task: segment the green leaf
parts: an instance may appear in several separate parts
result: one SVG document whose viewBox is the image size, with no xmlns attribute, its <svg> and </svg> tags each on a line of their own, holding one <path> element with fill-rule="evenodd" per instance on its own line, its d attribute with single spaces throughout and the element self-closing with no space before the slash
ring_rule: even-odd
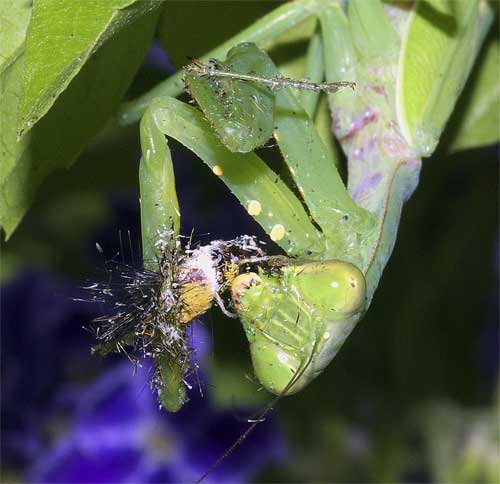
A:
<svg viewBox="0 0 500 484">
<path fill-rule="evenodd" d="M 9 131 L 8 138 L 13 132 L 15 137 L 17 122 L 17 110 L 13 111 L 10 108 L 9 98 L 12 94 L 5 90 L 5 86 L 3 80 L 4 77 L 3 72 L 22 54 L 24 47 L 24 40 L 30 17 L 31 11 L 31 1 L 8 0 L 3 1 L 3 9 L 0 15 L 0 99 L 2 100 L 0 106 L 0 141 L 5 140 L 5 132 Z M 0 170 L 0 186 L 15 165 L 16 156 L 7 156 L 7 146 L 2 141 L 0 150 L 1 157 Z M 18 82 L 10 87 L 15 91 L 15 96 L 19 96 L 22 91 L 22 82 Z"/>
<path fill-rule="evenodd" d="M 14 120 L 20 103 L 25 56 L 21 56 L 7 68 L 0 78 L 0 93 L 2 101 L 0 109 L 1 128 L 0 132 L 2 167 L 6 164 L 12 168 L 5 178 L 0 180 L 0 223 L 8 238 L 13 232 L 32 202 L 39 186 L 47 175 L 55 169 L 70 165 L 89 141 L 99 132 L 118 104 L 132 80 L 148 48 L 155 28 L 156 14 L 149 14 L 120 32 L 106 43 L 85 66 L 49 112 L 37 125 L 18 142 Z"/>
<path fill-rule="evenodd" d="M 0 13 L 0 72 L 15 59 L 20 52 L 24 41 L 31 13 L 31 0 L 2 0 L 2 9 Z"/>
<path fill-rule="evenodd" d="M 23 59 L 22 57 L 6 68 L 0 75 L 0 97 L 1 101 L 0 106 L 0 153 L 1 157 L 0 170 L 0 185 L 1 187 L 5 179 L 11 172 L 19 158 L 22 152 L 23 146 L 21 143 L 16 143 L 16 127 L 18 102 L 22 92 Z M 0 206 L 0 211 L 4 208 Z"/>
<path fill-rule="evenodd" d="M 450 144 L 451 151 L 479 147 L 500 142 L 500 43 L 497 38 L 488 43 L 477 68 L 477 72 L 473 72 L 470 86 L 466 87 L 464 105 L 460 107 L 460 118 Z"/>
<path fill-rule="evenodd" d="M 185 78 L 189 91 L 204 113 L 218 137 L 230 151 L 246 153 L 265 144 L 272 134 L 273 130 L 273 112 L 274 94 L 269 88 L 250 82 L 228 78 L 212 78 L 202 77 L 191 71 L 186 71 Z M 242 43 L 232 48 L 228 53 L 226 60 L 218 65 L 218 69 L 246 75 L 256 75 L 264 77 L 272 77 L 277 71 L 268 55 L 252 43 Z"/>
<path fill-rule="evenodd" d="M 491 23 L 492 17 L 491 9 L 487 3 L 474 0 L 461 0 L 451 2 L 447 0 L 428 0 L 415 3 L 403 42 L 397 84 L 397 98 L 398 120 L 408 143 L 424 156 L 429 156 L 434 150 L 447 120 L 452 111 L 466 81 L 485 34 Z"/>
<path fill-rule="evenodd" d="M 21 132 L 28 130 L 46 113 L 95 52 L 109 39 L 141 16 L 160 5 L 158 2 L 127 0 L 87 0 L 83 2 L 76 2 L 72 0 L 37 0 L 34 5 L 32 17 L 28 30 L 26 40 L 24 92 L 20 108 L 18 126 Z"/>
</svg>

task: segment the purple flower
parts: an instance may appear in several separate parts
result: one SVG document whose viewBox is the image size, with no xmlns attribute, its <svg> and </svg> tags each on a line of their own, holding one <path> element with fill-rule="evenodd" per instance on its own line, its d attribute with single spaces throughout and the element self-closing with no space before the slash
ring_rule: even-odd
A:
<svg viewBox="0 0 500 484">
<path fill-rule="evenodd" d="M 214 410 L 206 397 L 202 398 L 194 387 L 190 401 L 179 413 L 169 414 L 159 408 L 154 395 L 150 392 L 148 384 L 150 369 L 146 364 L 133 375 L 131 364 L 123 363 L 112 369 L 80 395 L 80 401 L 76 409 L 71 429 L 50 449 L 40 457 L 28 475 L 29 482 L 103 483 L 140 482 L 144 483 L 193 482 L 239 437 L 248 424 L 237 421 L 231 412 Z M 267 463 L 283 458 L 285 453 L 284 444 L 273 422 L 267 421 L 258 427 L 238 449 L 207 477 L 206 482 L 247 482 Z"/>
<path fill-rule="evenodd" d="M 96 305 L 72 300 L 88 296 L 84 291 L 73 288 L 42 271 L 25 271 L 2 288 L 3 365 L 2 373 L 2 462 L 4 467 L 15 474 L 24 474 L 27 482 L 97 482 L 101 483 L 134 482 L 156 483 L 165 482 L 194 482 L 244 431 L 249 423 L 237 419 L 234 411 L 215 409 L 211 404 L 205 382 L 204 361 L 211 348 L 210 336 L 201 324 L 191 324 L 189 334 L 200 370 L 191 379 L 190 401 L 179 413 L 171 414 L 159 409 L 156 397 L 149 388 L 151 372 L 150 363 L 146 361 L 134 376 L 134 367 L 122 356 L 100 358 L 89 354 L 94 338 L 81 328 L 104 309 Z M 247 482 L 266 464 L 284 457 L 285 445 L 275 422 L 270 418 L 263 423 L 207 478 L 205 482 Z M 237 408 L 238 414 L 251 415 L 256 408 Z M 202 384 L 204 397 L 197 387 Z M 100 371 L 102 375 L 89 384 L 95 377 Z"/>
<path fill-rule="evenodd" d="M 171 74 L 175 72 L 175 68 L 170 58 L 157 40 L 153 40 L 153 41 L 145 59 L 144 63 L 146 67 L 154 69 L 159 70 L 166 73 Z"/>
<path fill-rule="evenodd" d="M 1 402 L 2 437 L 1 454 L 3 464 L 14 468 L 24 466 L 39 450 L 42 444 L 43 426 L 52 410 L 56 393 L 61 386 L 78 380 L 96 371 L 100 361 L 90 358 L 89 349 L 92 339 L 81 327 L 95 316 L 100 308 L 75 302 L 72 298 L 82 297 L 82 291 L 70 287 L 46 272 L 27 269 L 1 288 L 2 349 Z"/>
</svg>

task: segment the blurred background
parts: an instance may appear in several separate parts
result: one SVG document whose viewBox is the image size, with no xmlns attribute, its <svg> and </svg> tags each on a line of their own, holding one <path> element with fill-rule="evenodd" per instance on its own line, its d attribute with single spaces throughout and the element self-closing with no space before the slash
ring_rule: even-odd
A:
<svg viewBox="0 0 500 484">
<path fill-rule="evenodd" d="M 446 139 L 454 132 L 453 118 L 436 154 L 424 162 L 420 185 L 403 213 L 397 245 L 368 312 L 327 370 L 304 391 L 281 400 L 272 414 L 207 478 L 206 482 L 499 482 L 498 370 L 499 362 L 498 280 L 499 270 L 498 206 L 499 146 L 448 154 Z M 149 363 L 136 370 L 124 356 L 91 356 L 92 336 L 82 328 L 107 308 L 73 299 L 87 298 L 83 286 L 103 279 L 105 262 L 120 253 L 129 263 L 140 261 L 140 228 L 137 175 L 140 152 L 137 125 L 118 131 L 107 129 L 69 171 L 57 172 L 41 187 L 36 203 L 8 243 L 2 243 L 1 304 L 1 454 L 2 482 L 194 482 L 247 427 L 246 421 L 272 399 L 253 381 L 248 346 L 240 326 L 215 308 L 192 326 L 192 343 L 199 350 L 200 384 L 193 385 L 188 405 L 176 415 L 161 411 L 148 387 Z M 223 9 L 211 2 L 196 2 L 171 10 L 172 36 L 159 35 L 127 95 L 132 98 L 144 92 L 185 63 L 185 55 L 197 56 L 276 6 L 275 2 L 228 2 Z M 171 140 L 184 235 L 193 231 L 200 243 L 249 233 L 269 242 L 262 230 L 202 162 Z M 287 63 L 308 46 L 299 40 L 275 50 L 273 57 Z M 179 45 L 174 32 L 191 31 Z"/>
</svg>

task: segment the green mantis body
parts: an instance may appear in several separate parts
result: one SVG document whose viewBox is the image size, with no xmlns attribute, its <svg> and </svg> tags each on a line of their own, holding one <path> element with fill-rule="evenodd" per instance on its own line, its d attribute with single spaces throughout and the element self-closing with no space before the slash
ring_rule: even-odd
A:
<svg viewBox="0 0 500 484">
<path fill-rule="evenodd" d="M 246 291 L 236 289 L 242 279 L 235 280 L 232 287 L 233 303 L 236 295 L 241 304 L 234 303 L 248 338 L 256 375 L 265 388 L 274 393 L 287 394 L 295 392 L 304 387 L 323 370 L 334 356 L 366 306 L 364 275 L 352 263 L 341 261 L 295 263 L 291 258 L 286 265 L 277 272 L 259 275 L 260 283 Z M 319 193 L 320 199 L 312 196 L 314 212 L 326 223 L 331 224 L 338 219 L 341 232 L 336 239 L 325 237 L 311 222 L 294 196 L 255 154 L 229 153 L 213 135 L 199 112 L 192 108 L 172 99 L 161 99 L 152 104 L 151 113 L 143 118 L 143 132 L 149 133 L 145 144 L 155 139 L 149 131 L 154 124 L 192 148 L 200 147 L 200 155 L 206 160 L 210 160 L 213 171 L 223 178 L 229 178 L 237 183 L 232 186 L 239 198 L 244 197 L 248 209 L 258 218 L 265 222 L 271 238 L 284 247 L 288 255 L 320 259 L 327 256 L 326 248 L 331 244 L 333 249 L 340 245 L 344 251 L 359 231 L 371 229 L 370 215 L 357 208 L 345 191 L 338 194 L 338 204 L 326 199 L 326 193 Z M 295 134 L 305 129 L 308 139 L 302 141 L 319 161 L 328 155 L 320 139 L 306 117 L 289 120 L 275 113 L 274 121 L 281 127 L 283 150 L 298 162 L 301 153 L 293 150 L 291 145 L 302 140 L 294 140 Z M 219 112 L 215 109 L 209 113 L 221 124 L 222 139 L 234 131 L 234 119 L 224 124 L 223 105 Z M 282 103 L 290 113 L 301 109 L 289 92 L 284 94 Z M 297 162 L 296 167 L 305 184 L 319 183 L 317 189 L 326 184 L 320 179 L 326 175 L 318 171 L 313 182 L 307 180 L 309 174 L 301 173 Z M 328 175 L 337 186 L 342 183 L 335 170 Z M 266 304 L 278 309 L 275 314 L 260 311 Z M 253 45 L 243 44 L 241 49 L 260 52 Z M 352 291 L 346 292 L 343 281 L 353 282 Z M 273 199 L 273 211 L 268 210 L 264 200 Z M 250 193 L 258 193 L 258 200 L 252 199 Z M 159 148 L 146 146 L 147 153 Z M 291 346 L 288 334 L 296 341 Z M 228 123 L 233 126 L 229 131 L 225 130 Z M 231 148 L 238 141 L 231 139 Z M 325 277 L 329 280 L 324 284 L 320 283 Z M 155 214 L 161 209 L 155 205 Z M 174 198 L 169 195 L 166 203 Z M 176 210 L 169 220 L 176 217 Z M 142 167 L 147 162 L 144 156 Z M 331 285 L 340 283 L 340 288 Z M 356 227 L 353 234 L 350 227 Z M 144 202 L 141 209 L 146 210 Z"/>
<path fill-rule="evenodd" d="M 155 235 L 172 226 L 178 227 L 179 214 L 166 135 L 176 139 L 200 157 L 225 184 L 290 259 L 278 269 L 259 268 L 252 274 L 241 273 L 231 287 L 233 303 L 249 340 L 255 372 L 263 386 L 276 394 L 290 394 L 303 388 L 326 367 L 368 307 L 395 242 L 402 206 L 418 184 L 422 156 L 430 155 L 471 67 L 469 61 L 453 81 L 457 88 L 436 115 L 416 83 L 414 69 L 412 36 L 428 21 L 420 13 L 421 2 L 416 2 L 410 10 L 383 6 L 380 1 L 367 2 L 352 0 L 346 8 L 334 1 L 296 2 L 296 18 L 318 14 L 321 36 L 314 37 L 306 59 L 306 75 L 321 83 L 324 71 L 327 82 L 356 83 L 356 89 L 329 95 L 334 132 L 348 158 L 348 182 L 346 188 L 337 170 L 338 162 L 325 144 L 311 115 L 317 107 L 317 92 L 297 97 L 284 83 L 275 84 L 283 76 L 264 51 L 247 42 L 228 50 L 240 41 L 269 42 L 269 30 L 243 32 L 214 53 L 221 59 L 227 52 L 227 59 L 213 62 L 214 69 L 190 69 L 184 74 L 187 85 L 203 112 L 166 95 L 152 99 L 141 121 L 141 188 L 144 255 L 148 261 L 154 251 Z M 491 11 L 479 2 L 460 2 L 460 8 L 451 10 L 447 1 L 432 1 L 435 11 L 457 16 L 458 33 L 445 38 L 451 48 L 474 56 L 491 20 Z M 300 198 L 252 150 L 263 145 L 272 133 Z M 439 61 L 431 71 L 421 70 L 434 96 L 443 89 L 443 75 Z M 440 44 L 441 62 L 457 75 L 462 58 L 453 56 Z M 179 74 L 164 84 L 167 95 L 179 93 Z M 266 86 L 248 80 L 256 77 L 270 79 Z M 347 292 L 340 289 L 348 279 L 356 282 Z M 243 76 L 226 75 L 217 77 L 216 70 L 239 73 Z M 433 46 L 423 46 L 432 58 Z M 432 127 L 425 135 L 422 123 Z M 440 42 L 444 38 L 430 29 Z"/>
</svg>

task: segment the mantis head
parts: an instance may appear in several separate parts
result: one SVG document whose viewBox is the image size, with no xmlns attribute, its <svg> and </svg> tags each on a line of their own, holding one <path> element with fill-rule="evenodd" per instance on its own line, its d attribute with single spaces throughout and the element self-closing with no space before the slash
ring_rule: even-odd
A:
<svg viewBox="0 0 500 484">
<path fill-rule="evenodd" d="M 330 348 L 331 339 L 335 339 L 339 329 L 346 322 L 363 311 L 365 305 L 366 287 L 364 276 L 357 267 L 347 262 L 333 260 L 329 261 L 286 265 L 274 272 L 265 273 L 261 270 L 259 274 L 252 272 L 239 275 L 234 281 L 231 287 L 232 299 L 249 341 L 255 375 L 267 390 L 278 395 L 289 395 L 300 390 L 319 374 L 315 362 L 321 360 L 323 352 Z"/>
</svg>

